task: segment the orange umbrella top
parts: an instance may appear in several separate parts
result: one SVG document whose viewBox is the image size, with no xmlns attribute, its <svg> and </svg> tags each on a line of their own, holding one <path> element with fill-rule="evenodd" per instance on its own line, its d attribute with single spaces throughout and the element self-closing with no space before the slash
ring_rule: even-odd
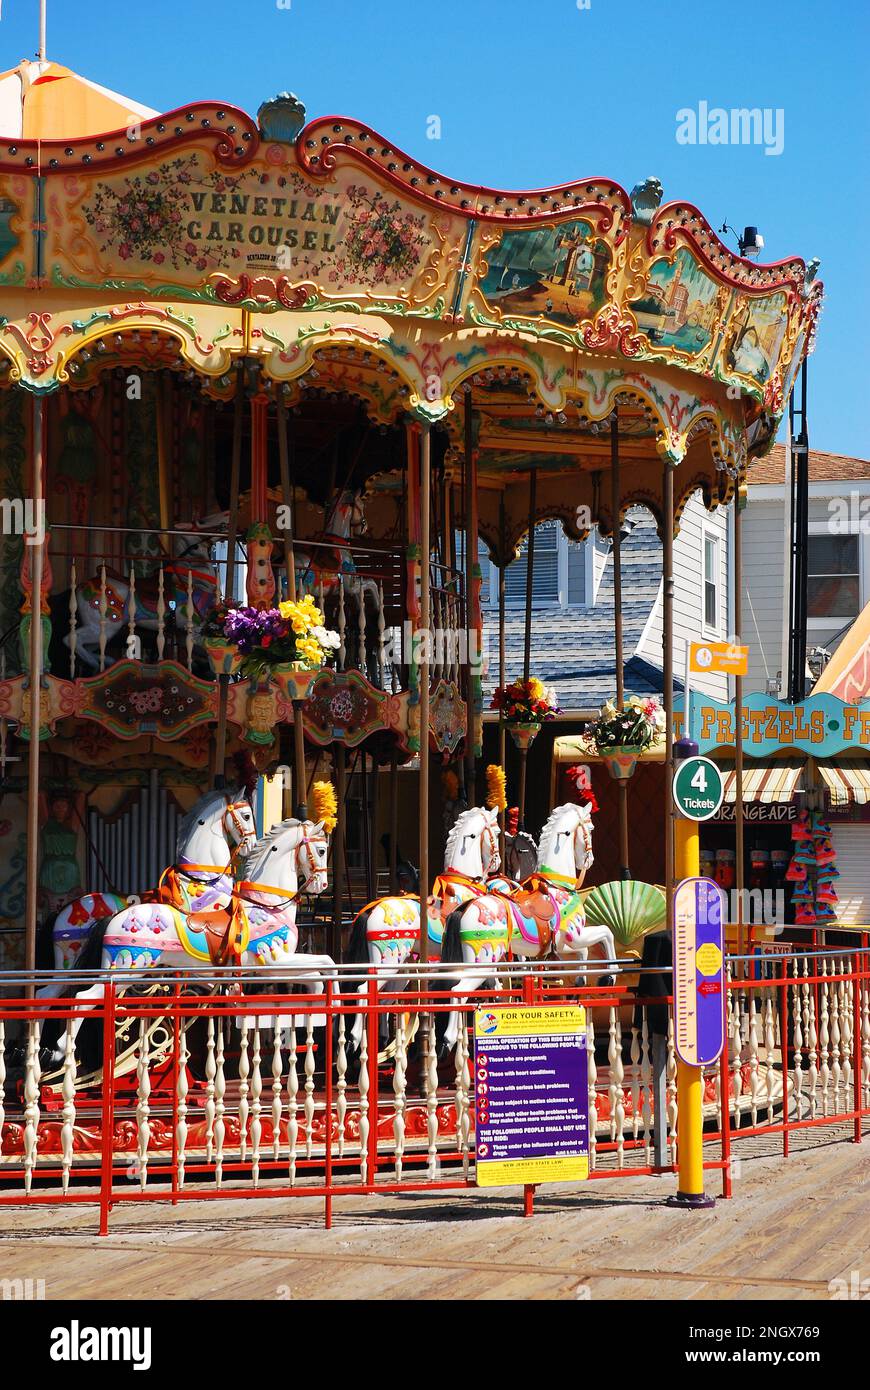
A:
<svg viewBox="0 0 870 1390">
<path fill-rule="evenodd" d="M 150 118 L 160 113 L 83 77 L 58 63 L 46 61 L 22 61 L 18 66 L 0 74 L 0 138 L 71 140 L 125 128 L 137 120 Z"/>
</svg>

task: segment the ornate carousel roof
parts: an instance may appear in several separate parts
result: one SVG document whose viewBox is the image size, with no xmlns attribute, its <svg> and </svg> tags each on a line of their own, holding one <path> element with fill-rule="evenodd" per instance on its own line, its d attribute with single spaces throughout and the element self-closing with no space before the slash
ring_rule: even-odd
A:
<svg viewBox="0 0 870 1390">
<path fill-rule="evenodd" d="M 306 120 L 300 101 L 285 93 L 261 107 L 257 121 L 234 107 L 202 102 L 104 134 L 29 139 L 26 119 L 22 136 L 0 137 L 0 379 L 38 393 L 86 385 L 110 365 L 162 366 L 196 374 L 209 396 L 230 397 L 237 361 L 257 364 L 260 381 L 292 406 L 319 398 L 360 400 L 370 420 L 388 428 L 409 414 L 448 431 L 446 467 L 460 466 L 469 399 L 479 459 L 480 527 L 494 555 L 512 550 L 528 525 L 529 470 L 536 470 L 536 515 L 561 517 L 570 535 L 582 535 L 588 514 L 609 529 L 610 416 L 618 412 L 622 507 L 642 501 L 660 518 L 663 462 L 674 468 L 677 509 L 699 487 L 709 506 L 728 499 L 749 458 L 764 452 L 774 437 L 795 372 L 810 347 L 823 287 L 799 257 L 763 266 L 733 255 L 693 204 L 663 201 L 659 181 L 649 178 L 628 192 L 601 176 L 529 192 L 506 192 L 452 181 L 420 164 L 361 123 L 336 116 Z"/>
</svg>

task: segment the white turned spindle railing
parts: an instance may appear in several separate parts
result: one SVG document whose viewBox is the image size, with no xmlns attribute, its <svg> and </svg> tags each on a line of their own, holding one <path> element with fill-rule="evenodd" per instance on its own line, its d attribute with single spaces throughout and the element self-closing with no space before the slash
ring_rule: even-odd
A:
<svg viewBox="0 0 870 1390">
<path fill-rule="evenodd" d="M 129 568 L 129 582 L 127 604 L 128 621 L 127 626 L 127 656 L 132 656 L 136 651 L 136 570 L 134 561 Z"/>
<path fill-rule="evenodd" d="M 616 1006 L 611 1006 L 609 1012 L 609 1041 L 608 1045 L 609 1081 L 610 1130 L 611 1142 L 617 1142 L 617 1166 L 621 1169 L 624 1165 L 624 1124 L 625 1114 L 623 1085 L 624 1073 L 622 1058 L 622 1048 L 621 1029 Z"/>
<path fill-rule="evenodd" d="M 830 1035 L 829 1026 L 829 1002 L 827 960 L 822 958 L 820 968 L 821 981 L 819 987 L 819 1075 L 821 1090 L 822 1116 L 827 1117 L 829 1110 L 829 1087 L 830 1083 L 829 1046 Z"/>
<path fill-rule="evenodd" d="M 252 1182 L 255 1189 L 259 1184 L 260 1160 L 262 1130 L 261 1109 L 261 1100 L 263 1084 L 261 1065 L 261 1046 L 259 1022 L 255 1022 L 252 1055 L 251 1084 L 251 1114 L 250 1127 L 251 1149 L 251 1170 Z"/>
<path fill-rule="evenodd" d="M 207 1032 L 205 1072 L 206 1082 L 206 1098 L 204 1107 L 206 1122 L 206 1155 L 208 1164 L 212 1162 L 214 1146 L 215 1091 L 215 1076 L 216 1072 L 215 1053 L 215 1036 L 214 1017 L 208 1017 Z"/>
<path fill-rule="evenodd" d="M 833 1114 L 840 1113 L 840 1093 L 842 1069 L 840 1052 L 841 1040 L 841 1019 L 842 985 L 839 962 L 832 959 L 831 966 L 831 1008 L 830 1031 L 831 1053 L 831 1075 Z"/>
<path fill-rule="evenodd" d="M 272 1076 L 272 1103 L 271 1112 L 273 1143 L 273 1159 L 277 1162 L 280 1157 L 280 1130 L 282 1115 L 282 1096 L 283 1074 L 281 1043 L 281 1029 L 279 1020 L 276 1020 L 273 1032 L 273 1042 L 271 1072 Z"/>
<path fill-rule="evenodd" d="M 77 583 L 77 571 L 75 557 L 71 559 L 69 602 L 68 606 L 69 616 L 69 661 L 70 679 L 75 680 L 77 644 L 77 608 L 78 604 Z"/>
<path fill-rule="evenodd" d="M 166 618 L 165 580 L 164 566 L 161 562 L 158 572 L 158 590 L 156 606 L 156 644 L 158 661 L 164 660 Z"/>
<path fill-rule="evenodd" d="M 62 1176 L 62 1189 L 65 1194 L 68 1190 L 73 1158 L 73 1146 L 76 1111 L 75 1102 L 77 1067 L 73 1029 L 73 1020 L 69 1019 L 66 1026 L 61 1089 L 63 1101 L 61 1119 Z"/>
<path fill-rule="evenodd" d="M 291 1188 L 296 1182 L 298 1127 L 298 1103 L 299 1081 L 297 1062 L 297 1038 L 295 1022 L 291 1022 L 289 1033 L 290 1042 L 288 1058 L 288 1077 L 287 1082 L 288 1104 L 288 1171 Z"/>
<path fill-rule="evenodd" d="M 28 1024 L 23 1092 L 24 1100 L 24 1188 L 26 1193 L 30 1194 L 34 1169 L 36 1165 L 39 1134 L 40 1109 L 39 1104 L 41 1071 L 39 1057 L 39 1021 L 31 1019 Z"/>
<path fill-rule="evenodd" d="M 636 1143 L 639 1137 L 641 1120 L 640 1111 L 640 1036 L 638 1027 L 632 1024 L 631 1029 L 630 1058 L 630 1072 L 631 1076 L 630 1089 L 632 1128 L 632 1140 Z"/>
<path fill-rule="evenodd" d="M 807 1012 L 807 1027 L 806 1031 L 808 1051 L 808 1066 L 807 1077 L 810 1101 L 810 1118 L 815 1118 L 817 1113 L 817 1084 L 818 1080 L 817 1059 L 817 1030 L 815 986 L 806 981 L 808 1007 Z M 804 961 L 804 974 L 809 976 L 809 962 L 805 956 Z"/>
<path fill-rule="evenodd" d="M 347 1106 L 347 1061 L 346 1038 L 346 1021 L 344 1013 L 339 1013 L 336 1052 L 336 1115 L 338 1150 L 338 1158 L 344 1158 L 346 1139 L 345 1135 Z"/>
<path fill-rule="evenodd" d="M 176 1118 L 176 1163 L 177 1183 L 180 1190 L 184 1187 L 187 1148 L 188 1128 L 187 1120 L 189 1083 L 187 1068 L 189 1057 L 186 1030 L 182 1024 L 179 1031 Z"/>
<path fill-rule="evenodd" d="M 462 1155 L 463 1176 L 467 1178 L 469 1163 L 469 1132 L 470 1128 L 469 1101 L 470 1076 L 468 1068 L 467 1028 L 464 1012 L 460 1009 L 458 1038 L 455 1059 L 455 1092 L 456 1138 L 457 1151 Z"/>
<path fill-rule="evenodd" d="M 652 1166 L 652 1092 L 653 1078 L 648 1027 L 647 1008 L 645 1004 L 642 1008 L 641 1053 L 642 1112 L 645 1149 L 644 1166 Z"/>
<path fill-rule="evenodd" d="M 363 1035 L 360 1039 L 360 1073 L 357 1079 L 357 1092 L 360 1098 L 360 1179 L 365 1187 L 368 1182 L 368 1132 L 370 1125 L 368 1118 L 368 1092 L 370 1085 L 368 1078 L 368 1015 L 363 1015 Z M 372 1177 L 378 1177 L 376 1172 Z M 377 1057 L 374 1064 L 377 1065 Z"/>
<path fill-rule="evenodd" d="M 674 1039 L 674 1029 L 673 1016 L 669 1015 L 668 1023 L 666 1075 L 666 1100 L 670 1162 L 676 1164 L 677 1123 L 678 1119 L 677 1100 L 677 1066 Z"/>
<path fill-rule="evenodd" d="M 803 1026 L 806 1013 L 806 1004 L 802 994 L 798 971 L 798 962 L 796 957 L 792 964 L 792 970 L 794 981 L 791 987 L 792 995 L 793 1037 L 793 1086 L 795 1119 L 800 1120 L 802 1116 L 803 1058 L 804 1037 Z M 784 1104 L 788 1099 L 784 1097 Z"/>
<path fill-rule="evenodd" d="M 750 989 L 749 996 L 749 1034 L 748 1038 L 749 1058 L 750 1115 L 752 1128 L 756 1126 L 759 1101 L 761 1090 L 761 1082 L 758 1074 L 759 1064 L 759 1051 L 758 1022 L 755 995 Z"/>
<path fill-rule="evenodd" d="M 313 1148 L 313 1126 L 315 1110 L 315 1087 L 314 1083 L 315 1063 L 313 1021 L 313 1014 L 309 1013 L 307 1017 L 304 1071 L 305 1075 L 304 1092 L 304 1109 L 306 1140 L 306 1157 L 311 1159 Z"/>
<path fill-rule="evenodd" d="M 192 567 L 187 570 L 187 585 L 185 615 L 185 636 L 186 662 L 188 671 L 192 671 L 194 644 L 195 618 L 193 577 L 193 571 Z"/>
<path fill-rule="evenodd" d="M 337 628 L 339 639 L 339 645 L 337 651 L 337 670 L 344 671 L 346 664 L 346 641 L 345 637 L 346 629 L 345 594 L 345 577 L 340 574 L 338 584 L 338 605 Z"/>
<path fill-rule="evenodd" d="M 357 593 L 358 605 L 357 626 L 358 630 L 358 668 L 363 675 L 367 675 L 365 590 L 364 582 L 360 577 L 357 581 L 358 589 Z"/>
<path fill-rule="evenodd" d="M 215 1044 L 214 1107 L 214 1147 L 215 1181 L 218 1188 L 222 1186 L 226 1127 L 224 1115 L 225 1109 L 226 1079 L 224 1065 L 224 1021 L 222 1017 L 218 1022 Z"/>
<path fill-rule="evenodd" d="M 100 578 L 98 602 L 98 628 L 99 668 L 100 672 L 104 672 L 106 661 L 107 625 L 108 599 L 106 568 L 104 562 L 100 567 Z"/>
<path fill-rule="evenodd" d="M 763 1022 L 766 1058 L 765 1081 L 767 1105 L 767 1123 L 771 1126 L 774 1122 L 775 1087 L 777 1074 L 775 1065 L 776 1041 L 776 1034 L 773 1001 L 769 993 L 765 1002 Z M 783 1091 L 785 1091 L 786 1078 L 782 1076 Z"/>
<path fill-rule="evenodd" d="M 239 1128 L 240 1158 L 243 1163 L 246 1157 L 247 1149 L 247 1130 L 249 1107 L 248 1101 L 250 1064 L 248 1054 L 249 1047 L 248 1034 L 248 1023 L 246 1019 L 242 1021 L 238 1069 L 239 1085 L 239 1107 L 238 1112 Z"/>
<path fill-rule="evenodd" d="M 383 584 L 379 580 L 378 587 L 377 640 L 377 682 L 379 690 L 385 689 L 385 629 Z"/>
<path fill-rule="evenodd" d="M 852 1061 L 854 1042 L 854 982 L 843 978 L 840 982 L 840 1014 L 841 1036 L 842 1071 L 845 1108 L 850 1108 L 854 1102 L 853 1072 Z M 841 972 L 844 976 L 852 972 L 852 961 L 845 958 L 841 963 Z"/>
<path fill-rule="evenodd" d="M 424 1068 L 428 1148 L 427 1153 L 428 1164 L 427 1173 L 430 1180 L 434 1181 L 438 1174 L 439 1166 L 437 1142 L 438 1134 L 437 1101 L 438 1077 L 435 1013 L 430 1013 L 427 1018 L 426 1045 Z"/>
<path fill-rule="evenodd" d="M 151 1129 L 150 1120 L 150 1105 L 151 1081 L 149 1068 L 150 1056 L 148 1028 L 148 1020 L 142 1017 L 140 1027 L 137 1062 L 137 1093 L 136 1112 L 137 1134 L 137 1165 L 140 1191 L 146 1190 Z"/>
<path fill-rule="evenodd" d="M 394 1110 L 393 1128 L 395 1155 L 395 1176 L 397 1182 L 401 1182 L 406 1128 L 405 1116 L 406 1102 L 406 1079 L 407 1055 L 404 1014 L 400 1009 L 396 1017 L 395 1051 L 393 1080 Z"/>
</svg>

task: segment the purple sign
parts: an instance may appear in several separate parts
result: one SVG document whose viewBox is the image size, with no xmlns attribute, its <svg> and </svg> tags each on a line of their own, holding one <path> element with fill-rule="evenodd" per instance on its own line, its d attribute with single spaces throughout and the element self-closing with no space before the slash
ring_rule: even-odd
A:
<svg viewBox="0 0 870 1390">
<path fill-rule="evenodd" d="M 725 987 L 723 921 L 726 894 L 712 879 L 700 878 L 683 879 L 675 889 L 673 907 L 673 941 L 675 1045 L 678 1056 L 687 1064 L 699 1067 L 714 1063 L 721 1054 L 724 1044 Z"/>
<path fill-rule="evenodd" d="M 588 1055 L 585 1010 L 578 1007 L 496 1007 L 475 1012 L 474 1090 L 476 1122 L 476 1183 L 486 1186 L 581 1180 L 588 1176 L 589 1130 Z"/>
</svg>

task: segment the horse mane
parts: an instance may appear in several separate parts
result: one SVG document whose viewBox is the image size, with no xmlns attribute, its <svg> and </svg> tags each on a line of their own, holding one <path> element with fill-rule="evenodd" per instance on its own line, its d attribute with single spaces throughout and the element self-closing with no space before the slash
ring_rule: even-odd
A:
<svg viewBox="0 0 870 1390">
<path fill-rule="evenodd" d="M 461 812 L 454 823 L 448 835 L 445 847 L 445 862 L 449 860 L 457 849 L 460 841 L 466 832 L 463 826 L 468 824 L 468 817 L 480 814 L 480 808 L 470 807 Z"/>
<path fill-rule="evenodd" d="M 182 846 L 192 832 L 197 821 L 201 818 L 208 818 L 219 810 L 223 810 L 229 803 L 237 799 L 237 795 L 226 789 L 219 789 L 206 792 L 181 819 L 178 825 L 176 844 L 176 854 L 180 855 Z"/>
<path fill-rule="evenodd" d="M 260 839 L 256 841 L 245 861 L 245 870 L 247 874 L 254 875 L 254 868 L 259 856 L 264 856 L 271 851 L 273 844 L 286 833 L 289 829 L 302 826 L 304 822 L 292 817 L 278 823 Z"/>
<path fill-rule="evenodd" d="M 554 808 L 542 830 L 538 849 L 539 857 L 544 860 L 550 849 L 554 837 L 557 832 L 557 821 L 569 810 L 579 813 L 583 809 L 575 802 L 570 802 Z M 578 821 L 585 818 L 578 815 Z"/>
</svg>

